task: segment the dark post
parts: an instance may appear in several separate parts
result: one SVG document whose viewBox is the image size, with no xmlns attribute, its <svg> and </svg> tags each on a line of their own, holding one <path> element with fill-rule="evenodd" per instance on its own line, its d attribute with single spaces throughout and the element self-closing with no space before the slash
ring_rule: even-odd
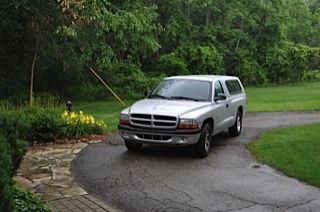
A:
<svg viewBox="0 0 320 212">
<path fill-rule="evenodd" d="M 66 103 L 66 105 L 69 115 L 72 109 L 72 104 L 71 100 L 68 100 Z"/>
</svg>

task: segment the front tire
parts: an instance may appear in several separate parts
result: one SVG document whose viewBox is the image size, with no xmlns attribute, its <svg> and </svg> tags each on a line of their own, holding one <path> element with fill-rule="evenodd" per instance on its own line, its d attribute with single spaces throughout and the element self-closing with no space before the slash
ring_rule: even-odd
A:
<svg viewBox="0 0 320 212">
<path fill-rule="evenodd" d="M 144 144 L 141 143 L 133 142 L 129 140 L 125 140 L 125 145 L 128 151 L 132 152 L 136 152 L 141 150 L 142 149 L 142 145 Z"/>
<path fill-rule="evenodd" d="M 196 152 L 199 157 L 207 157 L 208 154 L 211 146 L 211 134 L 212 130 L 210 124 L 206 122 L 202 128 L 201 134 L 198 142 L 196 145 Z"/>
<path fill-rule="evenodd" d="M 237 113 L 236 119 L 234 125 L 229 128 L 228 127 L 228 131 L 230 135 L 236 137 L 234 136 L 239 136 L 241 132 L 242 128 L 242 114 L 240 110 L 238 110 Z"/>
</svg>

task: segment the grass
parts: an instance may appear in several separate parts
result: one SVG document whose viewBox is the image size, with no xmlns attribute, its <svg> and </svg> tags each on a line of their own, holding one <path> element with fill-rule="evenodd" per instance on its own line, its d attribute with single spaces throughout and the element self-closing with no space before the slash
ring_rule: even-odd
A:
<svg viewBox="0 0 320 212">
<path fill-rule="evenodd" d="M 300 85 L 285 86 L 279 87 L 271 87 L 255 88 L 251 87 L 246 89 L 247 96 L 248 102 L 248 112 L 262 112 L 285 111 L 291 111 L 320 110 L 320 82 L 316 83 L 308 83 Z"/>
<path fill-rule="evenodd" d="M 107 132 L 113 132 L 117 130 L 118 121 L 119 119 L 119 115 L 120 111 L 126 107 L 116 101 L 109 101 L 107 102 L 100 101 L 96 102 L 78 102 L 74 103 L 74 110 L 79 111 L 81 110 L 86 113 L 93 114 L 96 118 L 104 121 L 107 125 Z M 134 102 L 132 101 L 125 101 L 126 105 L 128 105 L 128 106 Z"/>
<path fill-rule="evenodd" d="M 282 129 L 271 130 L 263 134 L 261 138 L 248 144 L 250 151 L 255 155 L 257 159 L 264 162 L 290 176 L 320 187 L 320 124 L 312 124 L 310 125 L 299 126 Z"/>
</svg>

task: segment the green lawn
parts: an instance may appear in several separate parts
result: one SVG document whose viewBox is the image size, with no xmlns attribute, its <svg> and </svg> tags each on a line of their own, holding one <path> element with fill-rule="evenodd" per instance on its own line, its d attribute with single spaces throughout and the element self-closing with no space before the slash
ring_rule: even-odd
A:
<svg viewBox="0 0 320 212">
<path fill-rule="evenodd" d="M 112 132 L 117 130 L 117 126 L 119 118 L 119 115 L 120 111 L 126 107 L 116 101 L 106 101 L 108 102 L 99 101 L 97 102 L 78 102 L 74 103 L 74 108 L 77 112 L 78 111 L 82 110 L 84 113 L 88 113 L 93 115 L 97 118 L 103 120 L 104 120 L 107 125 L 107 132 Z M 132 101 L 125 101 L 126 105 L 128 105 L 128 106 L 134 102 Z"/>
<path fill-rule="evenodd" d="M 250 143 L 249 148 L 254 155 L 260 160 L 279 170 L 288 175 L 307 182 L 316 186 L 320 186 L 320 124 L 311 124 L 313 125 L 298 126 L 285 129 L 270 130 L 262 135 L 262 137 L 257 140 Z"/>
<path fill-rule="evenodd" d="M 320 110 L 320 83 L 306 83 L 308 84 L 288 86 L 276 87 L 255 88 L 251 87 L 246 89 L 247 96 L 248 100 L 248 112 L 260 112 L 283 111 Z"/>
</svg>

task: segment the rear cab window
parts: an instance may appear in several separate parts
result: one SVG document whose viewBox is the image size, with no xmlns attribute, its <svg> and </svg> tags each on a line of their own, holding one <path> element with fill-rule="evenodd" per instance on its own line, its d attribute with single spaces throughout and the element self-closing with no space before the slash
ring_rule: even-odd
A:
<svg viewBox="0 0 320 212">
<path fill-rule="evenodd" d="M 226 80 L 225 83 L 228 90 L 230 94 L 230 95 L 234 95 L 238 94 L 243 93 L 242 88 L 238 80 Z"/>
</svg>

